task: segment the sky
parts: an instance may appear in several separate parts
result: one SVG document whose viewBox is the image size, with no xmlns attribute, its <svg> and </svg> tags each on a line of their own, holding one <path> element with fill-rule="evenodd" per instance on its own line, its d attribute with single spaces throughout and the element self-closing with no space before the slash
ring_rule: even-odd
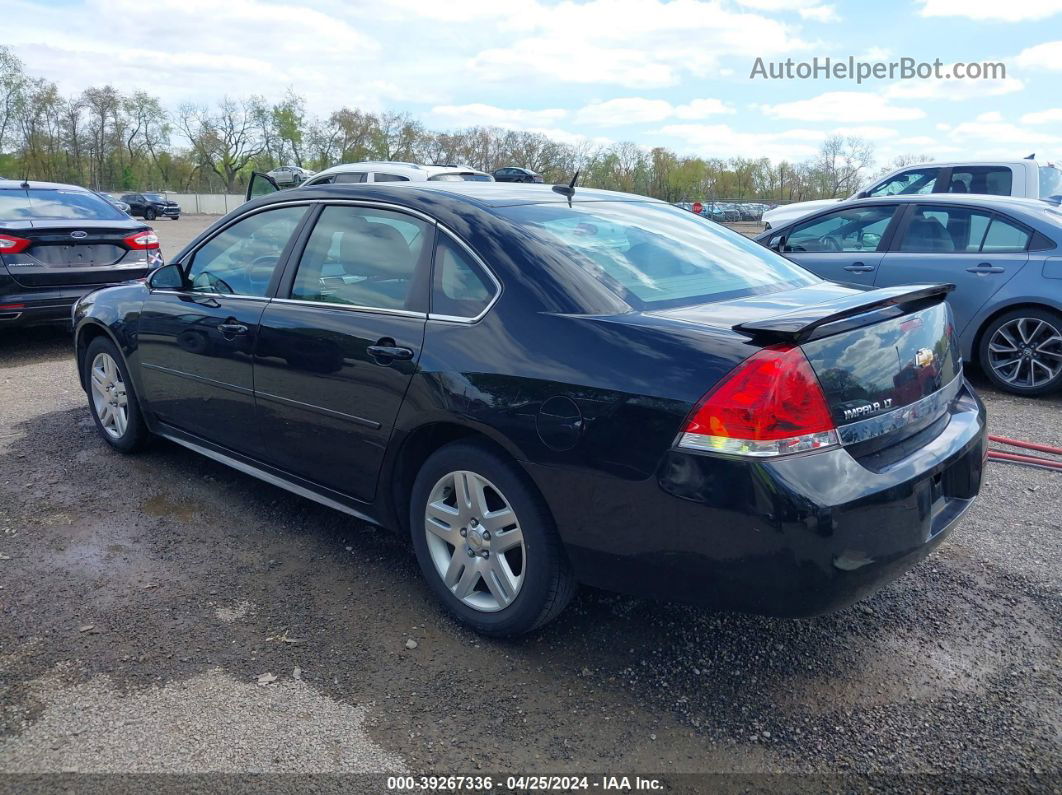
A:
<svg viewBox="0 0 1062 795">
<path fill-rule="evenodd" d="M 814 154 L 827 134 L 855 135 L 873 141 L 879 165 L 903 154 L 925 154 L 937 159 L 1019 158 L 1035 152 L 1039 159 L 1062 160 L 1062 0 L 572 0 L 315 0 L 303 3 L 256 0 L 4 0 L 5 40 L 32 73 L 55 81 L 66 94 L 108 83 L 128 92 L 140 88 L 159 96 L 168 107 L 255 94 L 278 101 L 290 87 L 305 98 L 309 112 L 323 116 L 341 106 L 410 112 L 432 129 L 453 129 L 480 124 L 543 132 L 565 141 L 630 142 L 708 157 L 765 157 L 800 161 Z M 850 57 L 870 62 L 921 61 L 1005 63 L 1005 80 L 812 79 L 769 80 L 749 77 L 756 62 L 846 60 Z"/>
</svg>

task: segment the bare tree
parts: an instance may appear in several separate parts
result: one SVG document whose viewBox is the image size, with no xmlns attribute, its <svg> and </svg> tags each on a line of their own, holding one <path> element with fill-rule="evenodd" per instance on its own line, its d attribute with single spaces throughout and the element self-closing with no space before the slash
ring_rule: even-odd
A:
<svg viewBox="0 0 1062 795">
<path fill-rule="evenodd" d="M 263 151 L 263 143 L 256 122 L 261 105 L 253 100 L 238 101 L 225 97 L 213 111 L 201 106 L 186 105 L 181 108 L 178 125 L 189 141 L 201 167 L 207 167 L 220 178 L 227 192 L 235 192 L 238 174 L 257 156 Z"/>
</svg>

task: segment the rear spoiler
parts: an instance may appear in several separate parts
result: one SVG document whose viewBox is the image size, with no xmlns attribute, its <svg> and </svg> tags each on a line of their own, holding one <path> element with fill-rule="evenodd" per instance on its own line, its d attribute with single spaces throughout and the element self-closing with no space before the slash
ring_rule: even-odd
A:
<svg viewBox="0 0 1062 795">
<path fill-rule="evenodd" d="M 734 325 L 732 330 L 760 339 L 782 342 L 801 343 L 820 336 L 825 336 L 882 319 L 881 317 L 862 317 L 885 310 L 891 315 L 897 315 L 913 309 L 911 305 L 916 304 L 921 308 L 939 303 L 955 288 L 954 283 L 916 286 L 899 286 L 875 289 L 836 300 L 803 308 L 799 310 L 760 320 Z M 843 324 L 843 328 L 832 329 L 827 332 L 823 327 L 849 320 L 860 317 L 860 321 Z"/>
</svg>

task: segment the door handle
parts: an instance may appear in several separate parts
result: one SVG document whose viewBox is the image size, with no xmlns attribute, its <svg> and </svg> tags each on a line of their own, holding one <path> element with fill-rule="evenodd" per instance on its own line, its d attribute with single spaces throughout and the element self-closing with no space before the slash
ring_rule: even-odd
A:
<svg viewBox="0 0 1062 795">
<path fill-rule="evenodd" d="M 250 329 L 245 325 L 237 323 L 222 323 L 217 326 L 218 330 L 222 332 L 223 335 L 229 335 L 246 334 Z"/>
<path fill-rule="evenodd" d="M 874 270 L 874 266 L 869 266 L 862 262 L 858 261 L 844 267 L 844 270 L 851 272 L 870 272 Z"/>
<path fill-rule="evenodd" d="M 414 355 L 414 351 L 409 348 L 393 345 L 384 345 L 379 344 L 366 347 L 367 353 L 381 364 L 388 364 L 392 361 L 398 361 L 411 360 Z"/>
<path fill-rule="evenodd" d="M 987 262 L 983 262 L 974 267 L 965 268 L 967 272 L 978 274 L 995 274 L 1004 273 L 1005 269 L 1002 267 L 994 266 Z"/>
</svg>

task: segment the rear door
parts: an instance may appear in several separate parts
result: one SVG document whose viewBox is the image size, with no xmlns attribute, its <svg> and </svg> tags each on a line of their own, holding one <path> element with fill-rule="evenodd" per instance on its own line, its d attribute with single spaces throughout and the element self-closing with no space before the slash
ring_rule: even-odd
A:
<svg viewBox="0 0 1062 795">
<path fill-rule="evenodd" d="M 876 287 L 923 283 L 954 283 L 957 289 L 949 296 L 957 332 L 961 335 L 980 308 L 1028 262 L 1027 248 L 1032 235 L 1029 230 L 1011 219 L 979 207 L 947 204 L 935 205 L 927 203 L 910 206 L 890 250 L 884 256 L 877 272 Z"/>
<path fill-rule="evenodd" d="M 186 285 L 179 290 L 151 290 L 142 307 L 138 330 L 138 347 L 144 398 L 149 407 L 162 421 L 221 446 L 250 456 L 261 456 L 260 438 L 254 427 L 252 356 L 260 318 L 279 279 L 281 265 L 309 208 L 306 203 L 266 208 L 243 216 L 204 241 L 181 263 Z"/>
<path fill-rule="evenodd" d="M 420 355 L 426 324 L 429 276 L 435 226 L 425 218 L 390 208 L 335 203 L 322 208 L 300 254 L 292 258 L 276 298 L 265 308 L 254 358 L 254 377 L 258 424 L 267 443 L 264 460 L 301 478 L 364 501 L 373 500 L 380 466 L 400 406 Z"/>
<path fill-rule="evenodd" d="M 832 211 L 795 224 L 771 238 L 770 247 L 778 249 L 788 258 L 823 278 L 833 281 L 871 285 L 893 229 L 898 205 L 868 205 L 861 204 Z"/>
</svg>

